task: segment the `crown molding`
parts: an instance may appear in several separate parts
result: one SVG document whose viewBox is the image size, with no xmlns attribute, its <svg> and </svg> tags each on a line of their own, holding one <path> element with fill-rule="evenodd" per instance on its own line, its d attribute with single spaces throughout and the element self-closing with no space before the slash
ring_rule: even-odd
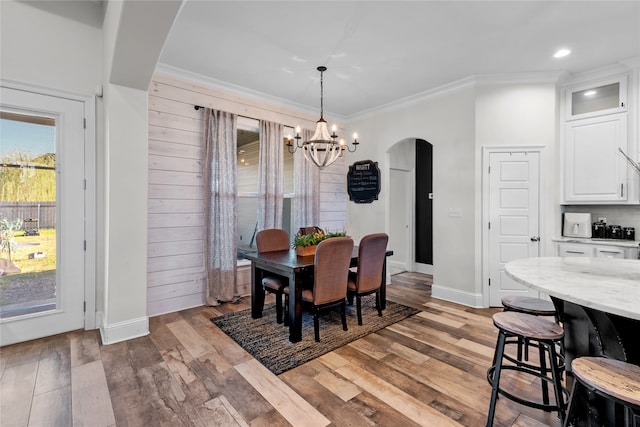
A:
<svg viewBox="0 0 640 427">
<path fill-rule="evenodd" d="M 389 103 L 374 107 L 352 115 L 345 117 L 346 121 L 363 119 L 375 114 L 383 113 L 410 106 L 428 99 L 439 97 L 474 86 L 476 82 L 474 77 L 468 77 L 439 87 L 403 98 Z"/>
<path fill-rule="evenodd" d="M 357 120 L 369 117 L 369 116 L 408 107 L 414 104 L 479 85 L 500 84 L 530 84 L 551 83 L 555 84 L 565 75 L 565 71 L 556 71 L 552 72 L 513 73 L 507 74 L 492 74 L 472 76 L 462 79 L 419 93 L 379 106 L 346 117 L 347 120 Z"/>
<path fill-rule="evenodd" d="M 180 79 L 226 91 L 238 95 L 258 100 L 282 107 L 317 116 L 319 112 L 317 108 L 312 108 L 308 106 L 290 101 L 282 98 L 267 94 L 210 77 L 158 62 L 155 72 L 171 76 Z M 346 117 L 329 111 L 325 111 L 325 116 L 330 118 L 339 122 L 344 122 Z"/>
</svg>

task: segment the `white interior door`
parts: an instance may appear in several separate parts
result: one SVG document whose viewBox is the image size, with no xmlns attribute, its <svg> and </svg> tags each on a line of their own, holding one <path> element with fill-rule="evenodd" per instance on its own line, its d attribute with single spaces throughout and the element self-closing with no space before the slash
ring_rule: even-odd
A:
<svg viewBox="0 0 640 427">
<path fill-rule="evenodd" d="M 512 260 L 539 256 L 539 200 L 540 156 L 538 152 L 494 152 L 489 154 L 489 234 L 489 306 L 501 306 L 501 298 L 506 295 L 525 295 L 537 297 L 539 293 L 517 283 L 506 275 L 504 268 L 505 264 Z"/>
<path fill-rule="evenodd" d="M 412 197 L 411 172 L 407 170 L 391 168 L 390 171 L 390 193 L 389 240 L 388 247 L 394 251 L 394 255 L 389 258 L 387 265 L 390 274 L 395 274 L 404 271 L 412 271 L 411 258 L 412 254 L 411 250 L 412 240 L 412 220 L 411 209 L 413 208 Z"/>
<path fill-rule="evenodd" d="M 0 277 L 3 294 L 0 319 L 0 346 L 73 330 L 84 328 L 85 274 L 85 148 L 84 102 L 2 86 L 0 94 L 2 118 L 0 130 L 0 152 L 3 158 L 3 185 L 10 181 L 7 174 L 10 169 L 20 175 L 18 182 L 22 185 L 38 182 L 53 194 L 52 218 L 44 219 L 44 210 L 38 200 L 22 200 L 21 203 L 38 205 L 38 213 L 11 210 L 8 205 L 15 200 L 0 200 L 0 209 L 10 221 L 31 219 L 13 234 L 13 260 L 20 271 Z M 26 300 L 13 290 L 19 285 L 22 293 L 30 294 L 38 287 L 49 287 L 48 291 Z M 37 177 L 40 172 L 49 172 L 50 176 L 46 182 Z M 24 195 L 19 192 L 5 198 L 20 198 Z M 29 198 L 43 198 L 41 192 Z M 6 250 L 0 257 L 8 257 Z M 42 141 L 37 138 L 43 134 Z"/>
</svg>

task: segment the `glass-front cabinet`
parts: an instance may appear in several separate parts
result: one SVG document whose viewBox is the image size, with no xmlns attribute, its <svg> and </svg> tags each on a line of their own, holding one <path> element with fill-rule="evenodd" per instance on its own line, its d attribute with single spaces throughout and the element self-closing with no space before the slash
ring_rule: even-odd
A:
<svg viewBox="0 0 640 427">
<path fill-rule="evenodd" d="M 628 111 L 627 110 L 627 76 L 622 76 L 614 79 L 604 80 L 567 88 L 565 93 L 566 109 L 566 121 Z"/>
</svg>

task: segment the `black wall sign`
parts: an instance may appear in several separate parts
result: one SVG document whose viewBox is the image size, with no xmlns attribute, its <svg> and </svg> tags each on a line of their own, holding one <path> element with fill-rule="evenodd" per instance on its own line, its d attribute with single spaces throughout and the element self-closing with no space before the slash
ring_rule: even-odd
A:
<svg viewBox="0 0 640 427">
<path fill-rule="evenodd" d="M 367 160 L 356 162 L 350 166 L 347 178 L 348 193 L 351 201 L 358 203 L 371 203 L 378 198 L 380 191 L 380 171 L 377 162 Z"/>
</svg>

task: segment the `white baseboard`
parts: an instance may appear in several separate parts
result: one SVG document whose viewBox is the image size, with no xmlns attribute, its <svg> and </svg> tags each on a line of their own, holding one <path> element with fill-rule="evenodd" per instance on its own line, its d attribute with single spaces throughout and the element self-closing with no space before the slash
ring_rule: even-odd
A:
<svg viewBox="0 0 640 427">
<path fill-rule="evenodd" d="M 441 286 L 433 284 L 432 287 L 432 297 L 476 308 L 483 308 L 483 296 L 479 293 L 472 293 L 468 292 Z"/>
<path fill-rule="evenodd" d="M 148 335 L 149 333 L 149 320 L 147 316 L 107 325 L 100 324 L 100 331 L 102 342 L 105 345 L 112 344 L 123 341 Z M 102 313 L 100 313 L 100 319 L 102 322 Z"/>
<path fill-rule="evenodd" d="M 415 272 L 426 274 L 433 275 L 433 265 L 430 264 L 416 263 L 414 265 Z"/>
<path fill-rule="evenodd" d="M 387 261 L 387 271 L 389 275 L 392 275 L 407 271 L 408 271 L 407 267 L 405 263 L 394 261 L 389 261 L 391 260 Z"/>
</svg>

